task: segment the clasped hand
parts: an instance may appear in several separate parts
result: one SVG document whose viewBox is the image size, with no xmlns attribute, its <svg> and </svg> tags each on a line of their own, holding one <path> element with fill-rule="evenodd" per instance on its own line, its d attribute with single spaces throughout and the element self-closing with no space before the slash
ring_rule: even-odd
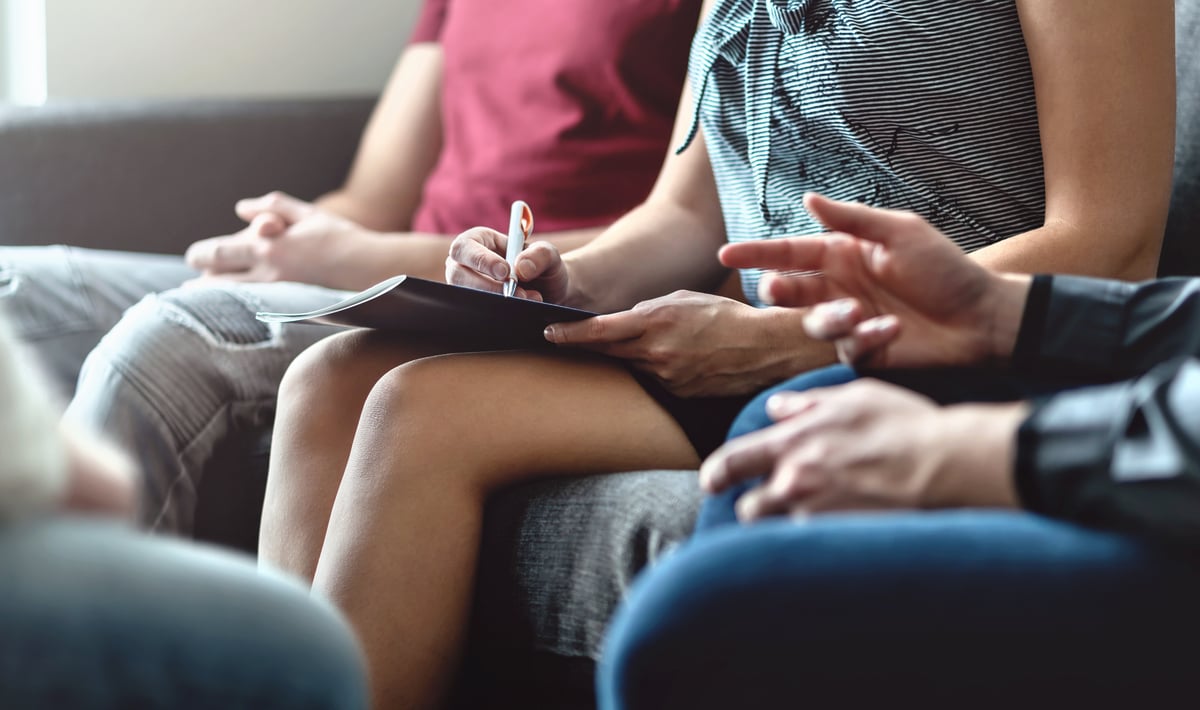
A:
<svg viewBox="0 0 1200 710">
<path fill-rule="evenodd" d="M 189 265 L 201 272 L 201 279 L 218 279 L 249 282 L 291 281 L 341 288 L 347 287 L 333 277 L 336 254 L 353 247 L 347 241 L 365 231 L 357 224 L 310 203 L 276 192 L 262 197 L 238 201 L 236 208 L 237 215 L 249 225 L 235 234 L 210 238 L 196 242 L 188 249 L 185 257 Z"/>
</svg>

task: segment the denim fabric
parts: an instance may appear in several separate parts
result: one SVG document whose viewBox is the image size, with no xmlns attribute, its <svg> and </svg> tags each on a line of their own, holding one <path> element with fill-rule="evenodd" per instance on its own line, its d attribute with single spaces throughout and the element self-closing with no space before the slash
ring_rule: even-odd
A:
<svg viewBox="0 0 1200 710">
<path fill-rule="evenodd" d="M 304 311 L 325 306 L 347 295 L 343 292 L 295 283 L 235 284 L 178 288 L 195 274 L 180 258 L 49 247 L 0 249 L 0 301 L 11 314 L 18 336 L 34 348 L 35 357 L 49 368 L 64 395 L 74 394 L 65 416 L 104 433 L 136 454 L 145 474 L 140 523 L 153 529 L 188 535 L 192 528 L 198 484 L 208 467 L 222 464 L 215 459 L 225 441 L 235 434 L 252 441 L 270 432 L 278 385 L 287 366 L 302 350 L 334 330 L 328 327 L 305 325 L 266 325 L 255 320 L 259 310 Z"/>
<path fill-rule="evenodd" d="M 367 707 L 363 662 L 350 630 L 330 605 L 312 597 L 303 586 L 276 574 L 258 570 L 251 561 L 195 545 L 146 537 L 118 525 L 65 520 L 0 529 L 0 667 L 0 706 L 9 710 L 41 708 L 114 709 L 129 708 L 263 710 L 281 708 L 352 710 Z"/>
<path fill-rule="evenodd" d="M 771 425 L 772 421 L 766 412 L 766 402 L 774 394 L 787 391 L 801 391 L 844 384 L 857 378 L 854 370 L 843 365 L 836 365 L 802 374 L 764 391 L 758 395 L 745 407 L 732 424 L 727 439 L 736 438 Z M 734 486 L 719 494 L 705 499 L 698 514 L 696 525 L 697 532 L 737 522 L 734 505 L 740 496 L 760 481 L 754 480 Z"/>
<path fill-rule="evenodd" d="M 1194 692 L 1193 649 L 1200 627 L 1195 599 L 1200 591 L 1200 569 L 1194 556 L 1154 549 L 1127 537 L 1084 529 L 1023 513 L 947 512 L 825 516 L 801 525 L 783 519 L 747 527 L 727 526 L 695 539 L 638 581 L 610 628 L 598 674 L 598 693 L 601 710 L 768 707 L 920 707 L 924 708 L 1037 707 L 1173 707 Z"/>
</svg>

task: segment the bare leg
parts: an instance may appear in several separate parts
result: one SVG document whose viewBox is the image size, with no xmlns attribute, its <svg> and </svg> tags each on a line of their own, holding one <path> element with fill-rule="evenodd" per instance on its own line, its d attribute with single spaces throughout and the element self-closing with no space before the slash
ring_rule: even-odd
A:
<svg viewBox="0 0 1200 710">
<path fill-rule="evenodd" d="M 330 514 L 365 400 L 379 378 L 400 364 L 425 356 L 468 349 L 461 344 L 435 340 L 406 342 L 379 332 L 362 330 L 335 335 L 315 344 L 292 363 L 281 383 L 259 542 L 259 560 L 312 581 Z"/>
<path fill-rule="evenodd" d="M 487 493 L 502 485 L 537 476 L 598 473 L 649 468 L 696 468 L 698 457 L 679 427 L 620 366 L 591 358 L 521 353 L 483 353 L 426 358 L 395 369 L 381 379 L 368 398 L 336 500 L 313 586 L 334 600 L 348 615 L 367 651 L 376 708 L 422 708 L 435 706 L 443 694 L 458 657 L 469 608 L 484 502 Z"/>
</svg>

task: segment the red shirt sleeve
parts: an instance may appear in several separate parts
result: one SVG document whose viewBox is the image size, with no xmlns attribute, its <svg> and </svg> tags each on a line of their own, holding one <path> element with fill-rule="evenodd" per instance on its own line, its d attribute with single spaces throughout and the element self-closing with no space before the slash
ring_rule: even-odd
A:
<svg viewBox="0 0 1200 710">
<path fill-rule="evenodd" d="M 448 10 L 449 0 L 425 0 L 421 11 L 408 43 L 413 44 L 439 41 L 446 15 Z"/>
</svg>

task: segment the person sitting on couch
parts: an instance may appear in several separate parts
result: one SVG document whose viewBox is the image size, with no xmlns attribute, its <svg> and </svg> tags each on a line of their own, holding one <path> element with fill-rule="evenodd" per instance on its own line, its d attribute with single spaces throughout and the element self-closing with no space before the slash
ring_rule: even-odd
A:
<svg viewBox="0 0 1200 710">
<path fill-rule="evenodd" d="M 69 425 L 60 427 L 48 391 L 32 364 L 26 362 L 0 312 L 0 544 L 0 707 L 16 710 L 39 708 L 153 708 L 163 710 L 187 708 L 364 710 L 368 705 L 363 658 L 347 625 L 328 603 L 312 598 L 304 587 L 230 554 L 138 534 L 119 521 L 132 517 L 136 497 L 135 466 L 123 453 Z"/>
<path fill-rule="evenodd" d="M 310 204 L 280 193 L 242 201 L 235 207 L 248 226 L 237 234 L 198 241 L 183 258 L 52 248 L 0 248 L 0 301 L 7 301 L 19 336 L 36 348 L 62 393 L 73 396 L 66 417 L 99 430 L 140 455 L 145 480 L 139 517 L 145 527 L 182 534 L 192 531 L 197 486 L 226 441 L 269 432 L 279 380 L 296 353 L 334 331 L 316 326 L 269 327 L 255 320 L 256 310 L 299 311 L 317 308 L 399 273 L 441 280 L 452 236 L 476 224 L 507 225 L 510 203 L 519 198 L 536 204 L 539 236 L 566 251 L 582 244 L 646 197 L 667 147 L 701 0 L 616 0 L 600 3 L 564 3 L 559 0 L 425 0 L 416 28 L 368 125 L 344 186 Z"/>
<path fill-rule="evenodd" d="M 808 336 L 836 343 L 840 358 L 869 380 L 800 392 L 804 377 L 759 398 L 742 413 L 729 442 L 703 463 L 700 482 L 714 494 L 750 481 L 735 510 L 745 525 L 703 525 L 692 542 L 638 581 L 610 629 L 597 679 L 603 710 L 745 707 L 787 703 L 845 707 L 908 705 L 927 707 L 1173 706 L 1194 692 L 1192 647 L 1200 633 L 1200 572 L 1195 555 L 1200 542 L 1200 279 L 1168 279 L 1137 284 L 1075 277 L 992 273 L 966 257 L 920 217 L 808 196 L 806 205 L 830 228 L 831 236 L 729 246 L 721 255 L 729 266 L 818 271 L 821 275 L 763 280 L 764 300 L 787 306 L 812 306 L 802 321 Z M 734 498 L 720 495 L 705 505 L 732 508 Z"/>
<path fill-rule="evenodd" d="M 718 443 L 750 394 L 796 373 L 835 361 L 832 349 L 803 335 L 793 309 L 758 308 L 710 293 L 729 274 L 715 259 L 720 244 L 808 233 L 817 228 L 798 201 L 809 184 L 927 214 L 981 265 L 1146 278 L 1154 271 L 1169 197 L 1173 150 L 1174 62 L 1171 6 L 1136 7 L 1118 0 L 1085 6 L 1071 0 L 999 2 L 725 0 L 714 4 L 696 36 L 690 69 L 697 104 L 685 103 L 676 136 L 686 149 L 668 158 L 650 198 L 600 237 L 564 257 L 549 243 L 529 245 L 515 267 L 527 295 L 606 314 L 547 330 L 558 351 L 469 353 L 421 357 L 445 346 L 354 331 L 327 340 L 296 359 L 281 390 L 260 546 L 261 557 L 307 578 L 345 610 L 365 643 L 377 704 L 434 707 L 449 682 L 467 625 L 486 499 L 501 487 L 534 478 L 662 468 L 691 469 Z M 508 274 L 504 234 L 478 228 L 455 240 L 447 280 L 494 291 Z M 746 268 L 741 276 L 752 299 L 759 271 Z"/>
</svg>

